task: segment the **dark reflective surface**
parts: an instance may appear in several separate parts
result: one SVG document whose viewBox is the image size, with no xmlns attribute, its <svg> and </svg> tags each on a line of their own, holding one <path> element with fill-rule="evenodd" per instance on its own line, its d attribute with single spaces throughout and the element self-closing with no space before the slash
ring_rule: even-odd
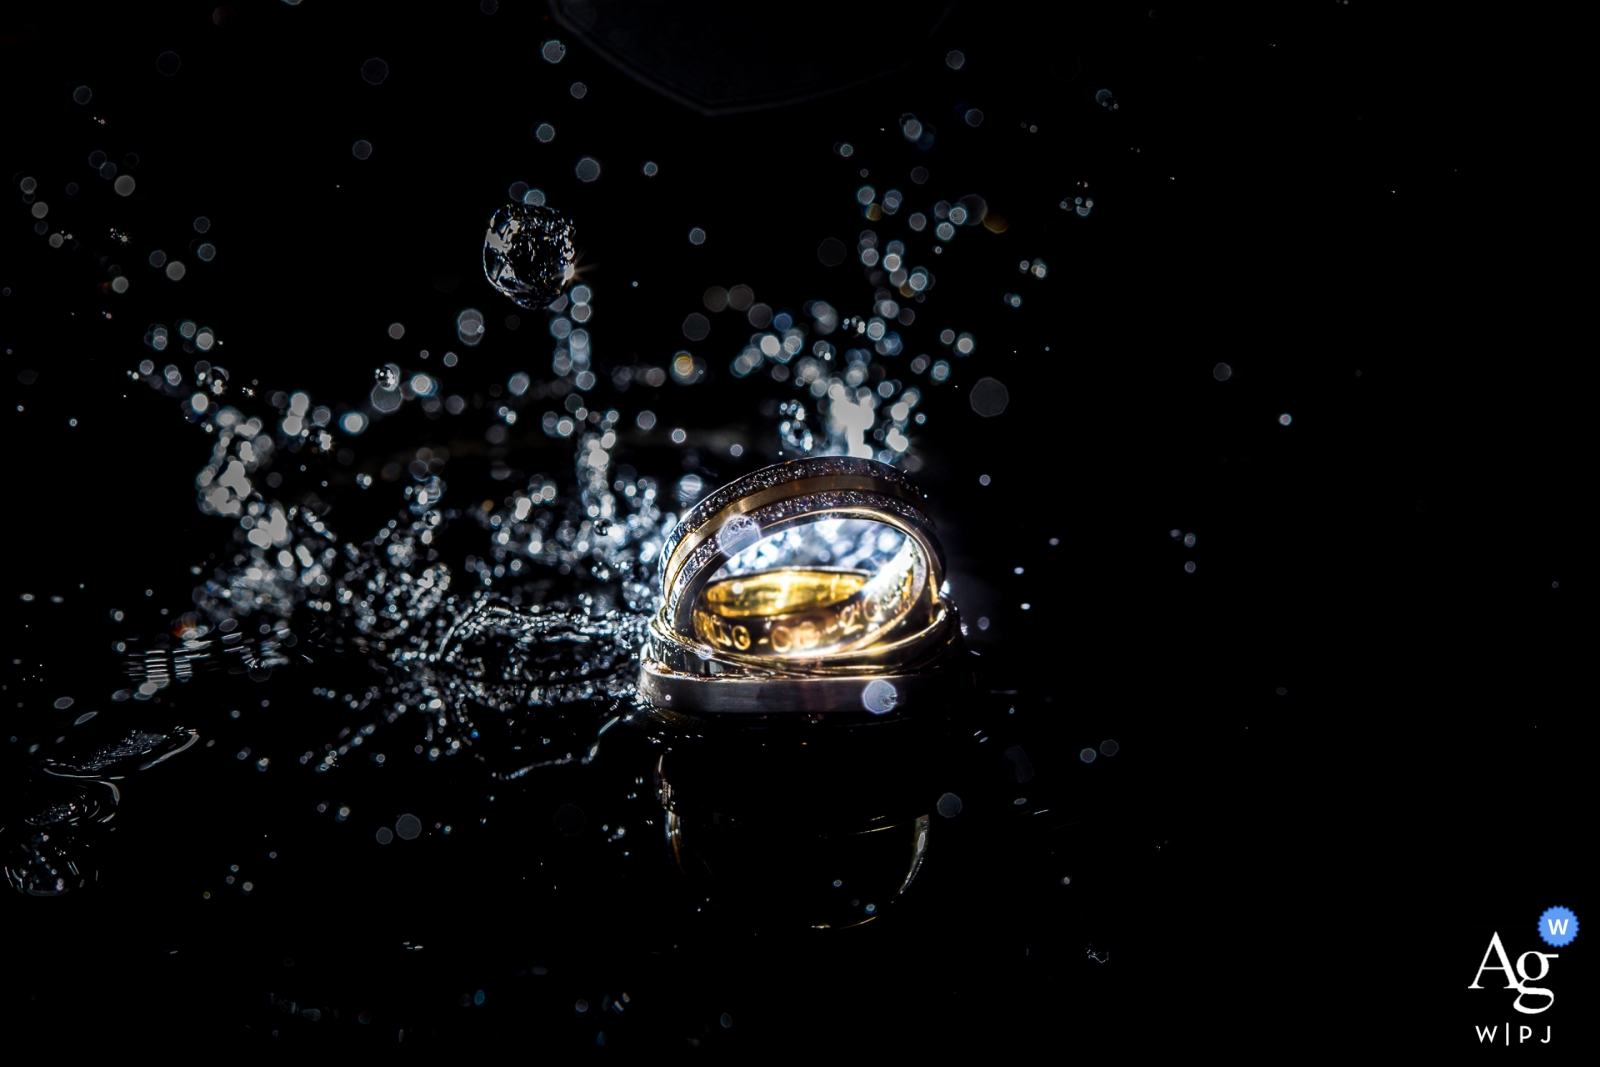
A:
<svg viewBox="0 0 1600 1067">
<path fill-rule="evenodd" d="M 1529 844 L 1533 817 L 1579 818 L 1582 747 L 1562 721 L 1581 648 L 1581 411 L 1564 362 L 1523 373 L 1497 313 L 1561 303 L 1495 286 L 1478 219 L 1507 192 L 1490 188 L 1483 54 L 1451 14 L 1397 26 L 1350 4 L 1258 22 L 1244 12 L 960 9 L 930 40 L 909 15 L 820 27 L 833 73 L 903 72 L 809 104 L 710 119 L 630 80 L 529 6 L 464 4 L 408 22 L 379 7 L 239 3 L 193 14 L 46 9 L 3 30 L 11 182 L 0 276 L 8 428 L 8 729 L 0 733 L 0 902 L 10 979 L 0 1005 L 16 1047 L 129 1039 L 216 1056 L 251 1046 L 367 1052 L 394 1045 L 564 1056 L 642 1052 L 1134 1055 L 1215 1045 L 1269 1054 L 1401 1012 L 1468 1033 L 1452 967 L 1482 953 L 1456 931 L 1583 903 L 1579 849 Z M 637 649 L 666 518 L 733 478 L 793 454 L 858 448 L 916 469 L 946 550 L 977 683 L 925 715 L 879 722 L 658 722 L 633 701 Z M 574 277 L 549 311 L 519 307 L 484 279 L 483 237 L 496 206 L 540 199 L 580 225 Z M 1409 969 L 1396 1008 L 1372 985 L 1385 960 Z M 765 78 L 785 65 L 759 51 L 735 72 Z M 1428 354 L 1391 356 L 1394 338 L 1428 338 Z"/>
<path fill-rule="evenodd" d="M 749 722 L 656 722 L 653 731 L 665 748 L 653 774 L 657 795 L 667 814 L 665 831 L 673 862 L 685 879 L 684 891 L 698 910 L 709 905 L 743 927 L 842 929 L 885 917 L 911 888 L 928 852 L 932 822 L 928 798 L 959 756 L 955 733 L 974 718 L 935 711 L 922 717 L 844 725 L 816 716 Z"/>
</svg>

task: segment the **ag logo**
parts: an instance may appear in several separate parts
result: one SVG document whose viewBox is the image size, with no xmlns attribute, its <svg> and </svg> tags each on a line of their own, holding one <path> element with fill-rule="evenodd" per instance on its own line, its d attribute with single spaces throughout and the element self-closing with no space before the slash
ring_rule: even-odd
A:
<svg viewBox="0 0 1600 1067">
<path fill-rule="evenodd" d="M 1513 1006 L 1516 1011 L 1525 1014 L 1539 1014 L 1553 1006 L 1555 995 L 1551 989 L 1528 984 L 1546 979 L 1550 969 L 1550 961 L 1559 957 L 1559 953 L 1545 953 L 1530 949 L 1518 957 L 1514 972 L 1498 933 L 1494 932 L 1470 989 L 1477 990 L 1487 988 L 1480 984 L 1485 971 L 1496 970 L 1504 973 L 1507 983 L 1504 988 L 1518 990 Z M 1575 915 L 1566 907 L 1551 907 L 1539 917 L 1539 935 L 1550 947 L 1561 947 L 1571 943 L 1578 933 L 1578 922 Z M 1545 998 L 1544 1003 L 1532 1007 L 1524 1003 L 1524 998 L 1530 996 Z M 1529 957 L 1538 957 L 1537 974 L 1529 973 Z"/>
</svg>

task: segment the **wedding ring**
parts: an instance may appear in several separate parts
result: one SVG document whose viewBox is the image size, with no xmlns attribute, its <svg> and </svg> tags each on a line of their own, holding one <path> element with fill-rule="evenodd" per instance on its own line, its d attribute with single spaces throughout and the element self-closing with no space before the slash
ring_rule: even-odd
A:
<svg viewBox="0 0 1600 1067">
<path fill-rule="evenodd" d="M 711 580 L 700 593 L 692 615 L 695 636 L 724 654 L 813 658 L 863 648 L 887 638 L 916 613 L 918 590 L 927 584 L 926 563 L 915 541 L 906 538 L 893 558 L 875 572 L 866 570 L 781 568 Z"/>
<path fill-rule="evenodd" d="M 686 557 L 706 539 L 715 535 L 726 520 L 773 502 L 818 491 L 857 489 L 882 493 L 916 505 L 924 496 L 904 473 L 895 468 L 867 459 L 831 456 L 806 458 L 773 465 L 742 477 L 712 492 L 691 508 L 669 532 L 660 555 L 663 588 L 670 587 Z"/>
<path fill-rule="evenodd" d="M 650 621 L 645 649 L 646 657 L 675 673 L 696 677 L 723 677 L 772 678 L 788 676 L 860 676 L 920 669 L 948 658 L 948 649 L 961 644 L 954 606 L 942 601 L 930 618 L 896 638 L 851 651 L 813 657 L 756 655 L 720 652 L 705 642 L 688 640 L 677 634 L 659 614 Z"/>
<path fill-rule="evenodd" d="M 703 591 L 734 558 L 780 533 L 828 520 L 867 520 L 905 537 L 915 574 L 907 611 L 922 603 L 929 609 L 938 598 L 943 581 L 943 555 L 931 523 L 916 506 L 924 496 L 903 472 L 875 461 L 850 457 L 814 457 L 772 466 L 740 478 L 709 495 L 686 514 L 669 535 L 661 554 L 665 616 L 677 633 L 691 639 L 696 636 L 695 615 Z"/>
<path fill-rule="evenodd" d="M 880 716 L 956 697 L 973 683 L 957 615 L 944 581 L 944 558 L 932 523 L 919 508 L 925 497 L 903 472 L 875 461 L 848 457 L 813 457 L 765 468 L 716 490 L 689 511 L 669 534 L 660 556 L 663 603 L 650 623 L 639 681 L 639 695 L 661 712 L 826 712 Z"/>
</svg>

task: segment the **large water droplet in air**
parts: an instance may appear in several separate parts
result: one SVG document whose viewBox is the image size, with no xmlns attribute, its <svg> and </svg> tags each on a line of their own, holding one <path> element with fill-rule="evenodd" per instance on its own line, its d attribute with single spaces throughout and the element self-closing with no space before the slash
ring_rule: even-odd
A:
<svg viewBox="0 0 1600 1067">
<path fill-rule="evenodd" d="M 575 225 L 567 216 L 549 207 L 524 204 L 509 204 L 495 213 L 485 237 L 483 259 L 486 278 L 496 288 L 523 308 L 541 308 L 559 296 L 562 288 L 573 277 Z"/>
</svg>

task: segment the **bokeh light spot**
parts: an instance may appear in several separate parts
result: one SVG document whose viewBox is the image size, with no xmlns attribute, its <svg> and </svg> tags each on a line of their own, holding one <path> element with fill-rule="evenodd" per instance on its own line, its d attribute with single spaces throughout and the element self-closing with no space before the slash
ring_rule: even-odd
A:
<svg viewBox="0 0 1600 1067">
<path fill-rule="evenodd" d="M 985 377 L 975 382 L 969 394 L 969 403 L 973 411 L 982 417 L 989 418 L 998 416 L 1004 412 L 1009 402 L 1009 393 L 1005 386 L 995 378 Z"/>
</svg>

